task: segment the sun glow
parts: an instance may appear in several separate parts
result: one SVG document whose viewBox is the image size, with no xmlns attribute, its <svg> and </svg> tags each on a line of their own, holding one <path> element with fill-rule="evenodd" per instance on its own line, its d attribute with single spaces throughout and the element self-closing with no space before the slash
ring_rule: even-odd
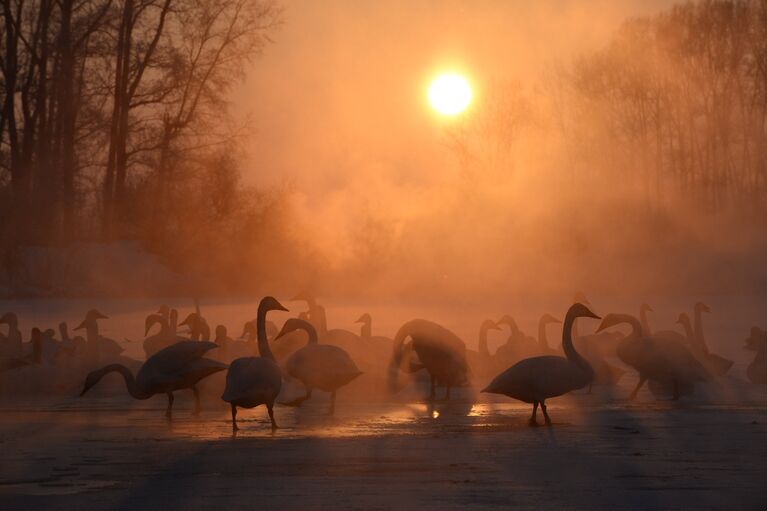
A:
<svg viewBox="0 0 767 511">
<path fill-rule="evenodd" d="M 432 82 L 429 88 L 428 95 L 429 100 L 433 108 L 442 115 L 451 116 L 457 115 L 465 110 L 471 102 L 472 96 L 472 91 L 468 82 L 465 78 L 457 74 L 452 73 L 438 75 Z"/>
</svg>

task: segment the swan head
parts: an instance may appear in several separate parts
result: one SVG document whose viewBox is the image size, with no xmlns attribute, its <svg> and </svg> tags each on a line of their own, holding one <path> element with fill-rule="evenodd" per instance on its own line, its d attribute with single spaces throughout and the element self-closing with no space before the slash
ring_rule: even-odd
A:
<svg viewBox="0 0 767 511">
<path fill-rule="evenodd" d="M 596 331 L 597 333 L 609 328 L 616 326 L 623 323 L 626 323 L 626 318 L 619 314 L 613 313 L 608 313 L 603 317 L 601 322 Z"/>
<path fill-rule="evenodd" d="M 694 307 L 695 312 L 702 312 L 709 313 L 712 311 L 711 310 L 705 303 L 701 302 L 697 302 Z"/>
<path fill-rule="evenodd" d="M 100 381 L 101 375 L 99 371 L 90 372 L 86 377 L 84 384 L 83 389 L 80 394 L 80 397 L 84 395 L 94 386 Z"/>
<path fill-rule="evenodd" d="M 305 302 L 309 305 L 315 304 L 316 300 L 312 293 L 310 293 L 307 291 L 301 291 L 288 300 L 291 301 L 301 301 Z"/>
<path fill-rule="evenodd" d="M 482 322 L 480 329 L 484 331 L 489 330 L 501 330 L 501 327 L 495 321 L 488 319 Z"/>
<path fill-rule="evenodd" d="M 495 323 L 498 325 L 504 325 L 504 324 L 508 326 L 512 329 L 512 331 L 518 330 L 518 327 L 515 320 L 509 315 L 505 314 Z"/>
<path fill-rule="evenodd" d="M 584 304 L 579 302 L 574 304 L 568 309 L 567 316 L 568 317 L 573 319 L 581 317 L 584 317 L 596 319 L 602 319 L 593 312 Z"/>
<path fill-rule="evenodd" d="M 275 338 L 276 340 L 294 331 L 299 330 L 304 330 L 310 334 L 310 337 L 312 332 L 316 332 L 313 326 L 307 321 L 301 319 L 295 318 L 290 318 L 284 323 L 282 328 Z"/>
<path fill-rule="evenodd" d="M 73 330 L 80 330 L 85 328 L 89 325 L 94 324 L 100 319 L 110 319 L 106 316 L 95 309 L 90 309 L 86 314 L 85 319 Z"/>
<path fill-rule="evenodd" d="M 646 303 L 642 303 L 640 306 L 640 313 L 643 312 L 654 312 L 654 311 L 650 305 Z"/>
<path fill-rule="evenodd" d="M 360 316 L 358 320 L 355 321 L 355 323 L 359 323 L 366 324 L 372 323 L 372 318 L 370 314 L 369 313 L 365 313 Z"/>
<path fill-rule="evenodd" d="M 559 319 L 550 314 L 546 313 L 541 317 L 540 321 L 545 324 L 552 323 L 560 323 L 563 322 Z"/>
<path fill-rule="evenodd" d="M 281 311 L 288 312 L 288 309 L 283 306 L 278 300 L 270 296 L 266 296 L 260 301 L 259 306 L 259 312 L 263 311 L 264 313 L 270 311 Z"/>
</svg>

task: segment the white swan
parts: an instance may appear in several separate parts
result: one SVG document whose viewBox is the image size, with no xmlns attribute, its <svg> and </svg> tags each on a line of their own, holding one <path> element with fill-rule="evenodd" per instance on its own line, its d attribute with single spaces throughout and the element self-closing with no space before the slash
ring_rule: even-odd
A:
<svg viewBox="0 0 767 511">
<path fill-rule="evenodd" d="M 497 376 L 481 392 L 505 395 L 521 401 L 533 404 L 533 411 L 529 423 L 532 427 L 537 425 L 536 413 L 540 404 L 546 424 L 552 424 L 544 400 L 559 396 L 588 385 L 594 377 L 594 371 L 586 360 L 578 354 L 572 343 L 572 326 L 576 318 L 581 317 L 599 318 L 584 305 L 577 302 L 568 309 L 564 323 L 562 344 L 566 357 L 554 356 L 539 356 L 521 360 Z"/>
<path fill-rule="evenodd" d="M 258 341 L 259 357 L 244 357 L 236 359 L 230 364 L 226 377 L 226 386 L 221 399 L 230 403 L 233 431 L 239 430 L 236 420 L 237 412 L 237 407 L 248 408 L 253 408 L 262 404 L 266 406 L 273 430 L 278 428 L 273 411 L 274 402 L 281 389 L 282 383 L 282 372 L 273 354 L 270 349 L 266 333 L 266 314 L 270 311 L 288 311 L 275 298 L 268 296 L 262 299 L 259 304 L 255 328 Z M 246 326 L 246 334 L 250 332 L 252 327 L 252 322 L 250 327 Z"/>
</svg>

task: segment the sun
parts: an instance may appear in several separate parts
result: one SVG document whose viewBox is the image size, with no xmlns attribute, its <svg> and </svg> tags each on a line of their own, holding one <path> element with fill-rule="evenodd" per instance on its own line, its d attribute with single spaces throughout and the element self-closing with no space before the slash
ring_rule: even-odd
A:
<svg viewBox="0 0 767 511">
<path fill-rule="evenodd" d="M 470 103 L 472 98 L 472 91 L 468 82 L 463 76 L 453 73 L 447 73 L 437 76 L 432 82 L 428 91 L 428 98 L 433 108 L 442 115 L 450 116 L 454 116 L 464 111 Z"/>
</svg>

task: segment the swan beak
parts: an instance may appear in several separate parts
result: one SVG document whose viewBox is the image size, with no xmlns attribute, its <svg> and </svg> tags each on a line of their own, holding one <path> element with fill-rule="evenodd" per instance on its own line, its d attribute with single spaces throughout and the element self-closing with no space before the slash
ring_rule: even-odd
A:
<svg viewBox="0 0 767 511">
<path fill-rule="evenodd" d="M 363 323 L 365 322 L 363 318 L 363 317 L 362 315 L 359 319 L 354 322 L 355 323 Z"/>
<path fill-rule="evenodd" d="M 98 311 L 95 311 L 94 315 L 95 319 L 109 319 L 109 317 Z"/>
<path fill-rule="evenodd" d="M 72 330 L 76 330 L 75 331 L 84 329 L 86 326 L 86 320 L 85 320 L 82 322 Z"/>
</svg>

